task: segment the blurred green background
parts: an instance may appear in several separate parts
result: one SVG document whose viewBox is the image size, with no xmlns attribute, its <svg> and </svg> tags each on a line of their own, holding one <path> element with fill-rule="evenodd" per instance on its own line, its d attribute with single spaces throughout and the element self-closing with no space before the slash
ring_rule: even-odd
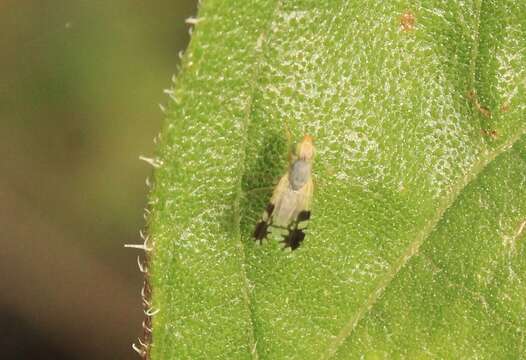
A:
<svg viewBox="0 0 526 360">
<path fill-rule="evenodd" d="M 144 225 L 143 214 L 147 191 L 145 180 L 152 170 L 147 164 L 138 160 L 139 155 L 151 155 L 154 150 L 153 138 L 159 131 L 164 118 L 157 105 L 168 101 L 162 90 L 170 86 L 170 77 L 177 71 L 178 53 L 188 43 L 188 27 L 183 20 L 196 13 L 196 0 L 32 1 L 0 1 L 0 240 L 0 346 L 3 359 L 137 359 L 130 345 L 141 332 L 142 313 L 139 293 L 143 281 L 136 264 L 137 250 L 123 248 L 124 243 L 140 243 L 138 232 Z"/>
</svg>

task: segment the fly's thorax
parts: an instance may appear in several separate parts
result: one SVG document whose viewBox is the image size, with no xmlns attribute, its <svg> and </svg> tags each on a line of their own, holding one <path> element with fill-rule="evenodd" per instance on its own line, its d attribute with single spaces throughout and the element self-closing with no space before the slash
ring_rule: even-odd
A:
<svg viewBox="0 0 526 360">
<path fill-rule="evenodd" d="M 311 172 L 312 166 L 311 162 L 303 159 L 298 159 L 293 162 L 290 167 L 289 172 L 289 180 L 291 188 L 296 191 L 302 188 L 309 180 L 311 176 Z"/>
</svg>

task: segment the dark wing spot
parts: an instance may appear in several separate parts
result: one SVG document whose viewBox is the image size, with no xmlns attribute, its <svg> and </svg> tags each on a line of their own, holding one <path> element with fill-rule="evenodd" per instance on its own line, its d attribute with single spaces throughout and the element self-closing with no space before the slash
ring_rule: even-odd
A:
<svg viewBox="0 0 526 360">
<path fill-rule="evenodd" d="M 305 211 L 301 211 L 298 215 L 297 220 L 298 224 L 300 222 L 306 221 L 310 219 L 310 215 L 311 215 L 310 211 L 309 211 L 303 210 Z"/>
<path fill-rule="evenodd" d="M 303 241 L 305 237 L 304 229 L 298 229 L 298 225 L 302 222 L 310 220 L 311 211 L 304 210 L 299 213 L 296 220 L 291 223 L 287 228 L 272 225 L 272 220 L 271 215 L 275 208 L 274 204 L 270 203 L 266 207 L 267 218 L 257 223 L 253 236 L 256 241 L 262 242 L 262 240 L 267 238 L 270 233 L 268 229 L 271 226 L 289 231 L 287 235 L 283 235 L 283 240 L 280 242 L 284 244 L 284 249 L 289 247 L 293 250 L 297 249 Z"/>
<path fill-rule="evenodd" d="M 275 206 L 274 204 L 270 203 L 269 203 L 266 208 L 265 213 L 266 211 L 266 216 L 263 216 L 263 220 L 262 220 L 258 223 L 257 224 L 253 234 L 253 237 L 258 241 L 262 242 L 262 240 L 266 238 L 270 232 L 268 230 L 269 226 L 271 226 L 272 219 L 271 216 L 274 210 Z"/>
<path fill-rule="evenodd" d="M 266 238 L 269 233 L 268 229 L 269 225 L 268 223 L 264 221 L 260 221 L 256 226 L 253 236 L 254 237 L 256 241 L 260 241 L 261 244 L 262 240 Z"/>
<path fill-rule="evenodd" d="M 280 242 L 284 243 L 284 249 L 288 247 L 290 247 L 292 251 L 293 250 L 297 249 L 300 245 L 303 240 L 304 240 L 305 234 L 302 229 L 294 229 L 289 232 L 286 236 L 283 236 L 284 240 Z"/>
<path fill-rule="evenodd" d="M 298 229 L 298 225 L 302 222 L 309 220 L 311 215 L 310 211 L 304 210 L 298 214 L 296 221 L 294 221 L 288 229 L 289 230 L 288 234 L 283 236 L 283 241 L 280 242 L 284 243 L 284 248 L 289 247 L 293 250 L 297 249 L 303 241 L 305 237 L 304 229 Z"/>
</svg>

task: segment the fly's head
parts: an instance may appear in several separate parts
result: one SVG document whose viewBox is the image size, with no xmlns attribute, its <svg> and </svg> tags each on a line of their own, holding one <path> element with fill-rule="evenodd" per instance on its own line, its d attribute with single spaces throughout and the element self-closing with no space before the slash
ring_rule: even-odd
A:
<svg viewBox="0 0 526 360">
<path fill-rule="evenodd" d="M 303 160 L 310 162 L 313 160 L 314 156 L 314 151 L 313 138 L 309 135 L 305 135 L 301 142 L 298 143 L 296 150 L 296 155 L 298 159 Z"/>
</svg>

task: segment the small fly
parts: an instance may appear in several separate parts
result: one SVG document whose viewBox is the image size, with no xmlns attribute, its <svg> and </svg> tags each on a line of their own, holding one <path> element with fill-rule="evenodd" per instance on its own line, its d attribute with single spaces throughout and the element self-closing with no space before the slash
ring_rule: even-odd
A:
<svg viewBox="0 0 526 360">
<path fill-rule="evenodd" d="M 288 170 L 281 178 L 274 190 L 271 199 L 264 212 L 261 221 L 257 223 L 255 230 L 253 235 L 256 241 L 262 242 L 271 232 L 271 228 L 275 228 L 285 230 L 286 234 L 282 235 L 283 239 L 284 248 L 289 247 L 293 250 L 297 249 L 305 237 L 305 228 L 302 224 L 311 218 L 310 205 L 314 187 L 312 177 L 312 164 L 314 156 L 314 150 L 313 139 L 310 135 L 305 135 L 302 141 L 297 145 L 294 153 L 291 159 Z"/>
</svg>

